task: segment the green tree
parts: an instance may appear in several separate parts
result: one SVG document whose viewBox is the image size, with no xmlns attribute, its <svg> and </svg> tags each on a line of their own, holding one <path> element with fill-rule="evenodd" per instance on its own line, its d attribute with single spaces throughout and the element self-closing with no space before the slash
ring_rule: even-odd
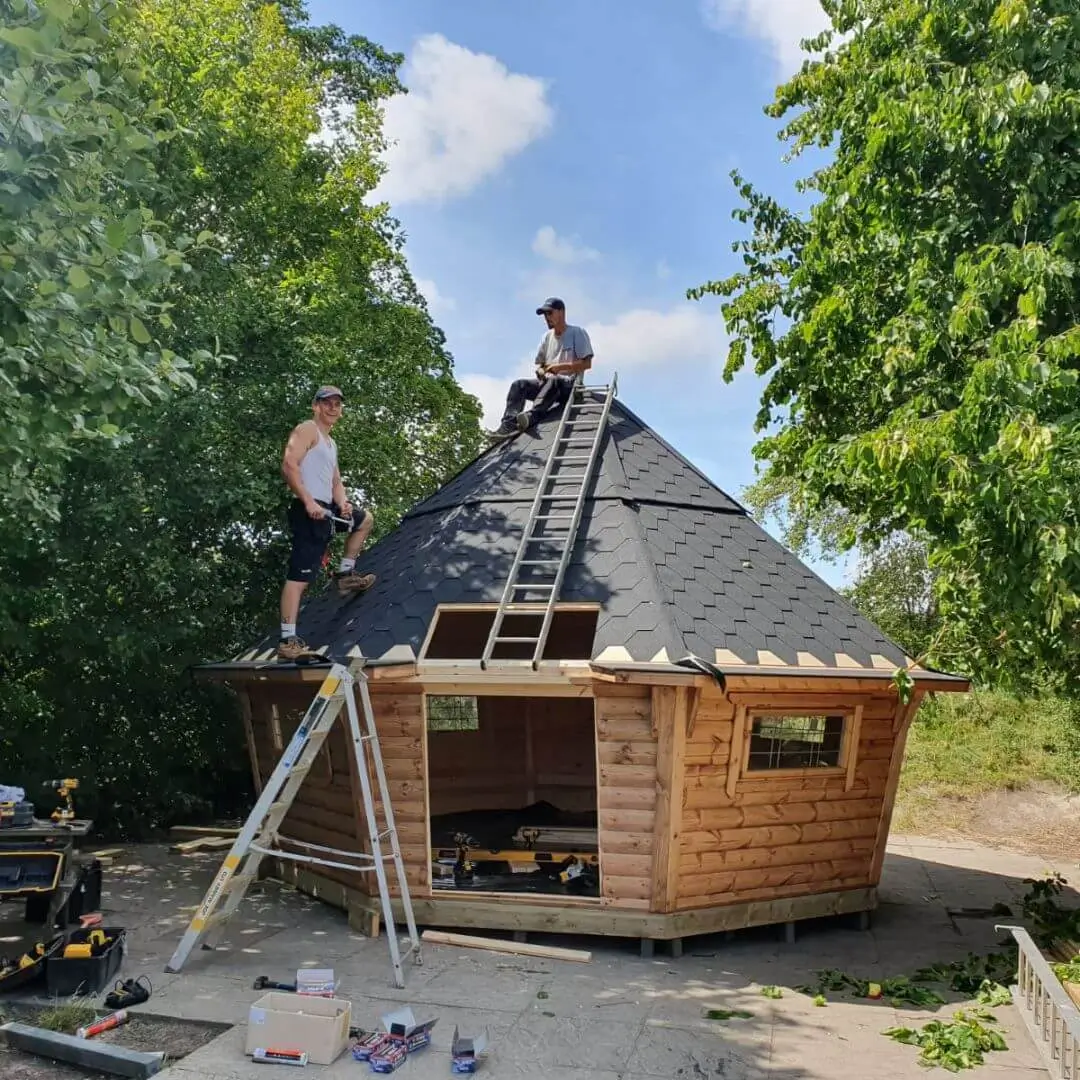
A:
<svg viewBox="0 0 1080 1080">
<path fill-rule="evenodd" d="M 453 379 L 451 358 L 408 272 L 400 230 L 387 208 L 364 200 L 379 178 L 379 100 L 395 89 L 395 57 L 338 30 L 307 25 L 301 8 L 237 0 L 142 0 L 130 39 L 149 67 L 151 85 L 183 133 L 160 148 L 156 214 L 191 233 L 212 232 L 214 248 L 192 258 L 192 274 L 170 287 L 172 349 L 220 348 L 221 361 L 201 371 L 196 391 L 169 399 L 137 422 L 126 445 L 107 455 L 89 447 L 65 471 L 61 526 L 5 575 L 19 582 L 5 657 L 10 677 L 0 688 L 0 705 L 18 714 L 15 760 L 27 774 L 71 767 L 88 779 L 83 798 L 106 826 L 133 833 L 245 795 L 248 769 L 234 703 L 219 692 L 193 685 L 187 673 L 192 664 L 229 657 L 277 623 L 277 600 L 287 552 L 280 459 L 289 428 L 310 413 L 312 391 L 325 380 L 344 387 L 347 414 L 335 431 L 346 483 L 375 513 L 379 534 L 480 448 L 479 405 Z M 323 118 L 337 111 L 332 132 L 322 129 Z"/>
<path fill-rule="evenodd" d="M 169 230 L 150 208 L 156 185 L 154 162 L 158 148 L 176 133 L 168 113 L 147 91 L 145 69 L 118 30 L 129 12 L 126 4 L 111 0 L 0 0 L 0 467 L 0 516 L 21 522 L 24 527 L 57 516 L 57 472 L 85 440 L 116 440 L 124 424 L 140 410 L 194 384 L 189 363 L 159 340 L 170 321 L 169 306 L 161 300 L 161 289 L 186 269 L 192 240 Z"/>
<path fill-rule="evenodd" d="M 838 45 L 827 32 L 811 45 L 827 50 L 779 89 L 767 113 L 785 120 L 781 133 L 795 159 L 811 148 L 827 150 L 827 161 L 799 183 L 814 205 L 799 215 L 735 176 L 744 204 L 735 214 L 752 227 L 752 237 L 738 245 L 743 270 L 690 291 L 690 297 L 719 296 L 732 339 L 725 375 L 730 378 L 750 359 L 768 379 L 758 419 L 758 453 L 779 476 L 796 479 L 809 505 L 842 507 L 854 523 L 848 541 L 871 545 L 898 530 L 926 538 L 941 612 L 970 643 L 967 670 L 1011 678 L 1042 664 L 1076 678 L 1080 584 L 1080 432 L 1076 375 L 1080 360 L 1080 160 L 1080 15 L 1073 0 L 827 0 Z"/>
</svg>

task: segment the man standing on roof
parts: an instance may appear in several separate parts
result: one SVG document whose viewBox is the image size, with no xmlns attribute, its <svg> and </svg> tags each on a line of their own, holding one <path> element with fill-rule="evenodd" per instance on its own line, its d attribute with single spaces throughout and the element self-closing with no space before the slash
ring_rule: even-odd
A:
<svg viewBox="0 0 1080 1080">
<path fill-rule="evenodd" d="M 291 433 L 284 451 L 281 471 L 294 496 L 287 513 L 292 537 L 292 551 L 280 602 L 281 632 L 277 654 L 279 659 L 292 660 L 309 655 L 311 651 L 295 632 L 302 594 L 320 568 L 334 531 L 348 531 L 344 554 L 334 578 L 342 595 L 365 591 L 375 582 L 374 574 L 359 575 L 355 570 L 356 560 L 374 524 L 371 512 L 349 502 L 338 467 L 336 444 L 329 433 L 342 416 L 343 394 L 336 386 L 323 386 L 314 394 L 312 419 L 299 423 Z M 331 516 L 349 520 L 349 525 L 332 521 Z"/>
<path fill-rule="evenodd" d="M 529 429 L 545 414 L 566 403 L 572 389 L 574 377 L 589 370 L 592 364 L 593 350 L 589 337 L 584 328 L 566 323 L 564 301 L 552 296 L 536 309 L 536 314 L 543 316 L 548 329 L 542 339 L 535 358 L 537 377 L 532 379 L 519 379 L 512 383 L 507 396 L 505 412 L 499 427 L 488 436 L 495 440 L 502 440 Z M 532 411 L 524 411 L 526 400 L 534 401 Z"/>
</svg>

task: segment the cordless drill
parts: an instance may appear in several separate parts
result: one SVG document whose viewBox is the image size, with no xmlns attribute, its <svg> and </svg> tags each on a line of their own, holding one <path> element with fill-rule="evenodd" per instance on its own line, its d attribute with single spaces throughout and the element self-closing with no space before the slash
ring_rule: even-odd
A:
<svg viewBox="0 0 1080 1080">
<path fill-rule="evenodd" d="M 79 787 L 79 780 L 72 778 L 58 779 L 45 781 L 42 786 L 48 788 L 53 788 L 64 801 L 64 805 L 55 809 L 50 816 L 54 822 L 61 823 L 73 820 L 75 816 L 74 807 L 71 792 Z"/>
</svg>

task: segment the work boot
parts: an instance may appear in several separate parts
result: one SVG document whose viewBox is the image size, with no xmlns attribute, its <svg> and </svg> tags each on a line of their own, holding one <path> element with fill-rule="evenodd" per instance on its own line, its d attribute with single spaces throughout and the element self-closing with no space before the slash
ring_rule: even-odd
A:
<svg viewBox="0 0 1080 1080">
<path fill-rule="evenodd" d="M 510 427 L 505 425 L 501 425 L 493 430 L 486 430 L 485 434 L 488 440 L 492 442 L 499 442 L 507 440 L 517 433 L 514 427 Z"/>
<path fill-rule="evenodd" d="M 360 574 L 353 570 L 334 573 L 334 580 L 337 586 L 339 593 L 343 595 L 365 591 L 373 585 L 376 579 L 374 574 Z"/>
<path fill-rule="evenodd" d="M 531 415 L 528 411 L 523 411 L 517 415 L 516 420 L 517 427 L 520 432 L 524 432 L 527 431 L 530 425 Z"/>
<path fill-rule="evenodd" d="M 286 639 L 280 640 L 277 650 L 277 659 L 287 661 L 293 661 L 315 655 L 299 636 L 294 635 Z"/>
</svg>

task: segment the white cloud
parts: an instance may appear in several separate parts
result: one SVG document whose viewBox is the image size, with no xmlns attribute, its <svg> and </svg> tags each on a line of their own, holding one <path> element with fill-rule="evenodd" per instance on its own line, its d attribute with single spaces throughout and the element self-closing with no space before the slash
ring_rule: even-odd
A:
<svg viewBox="0 0 1080 1080">
<path fill-rule="evenodd" d="M 389 144 L 384 159 L 389 169 L 373 195 L 395 203 L 435 201 L 466 194 L 551 128 L 554 112 L 546 98 L 547 82 L 535 77 L 512 73 L 496 57 L 471 51 L 436 33 L 417 40 L 402 78 L 410 92 L 393 96 L 385 105 L 383 130 Z"/>
<path fill-rule="evenodd" d="M 466 392 L 475 396 L 480 400 L 483 410 L 482 425 L 490 430 L 498 426 L 505 408 L 506 398 L 511 381 L 515 378 L 523 377 L 530 373 L 526 372 L 499 377 L 481 374 L 461 374 L 456 379 Z"/>
<path fill-rule="evenodd" d="M 457 305 L 456 300 L 441 293 L 435 281 L 430 279 L 416 278 L 415 283 L 418 289 L 424 297 L 432 316 L 456 310 Z"/>
<path fill-rule="evenodd" d="M 559 236 L 551 225 L 545 225 L 538 230 L 532 242 L 532 249 L 535 253 L 552 262 L 567 264 L 597 260 L 601 256 L 598 251 L 578 244 L 575 238 Z"/>
<path fill-rule="evenodd" d="M 807 55 L 800 47 L 800 40 L 815 36 L 830 26 L 830 20 L 817 0 L 701 0 L 701 10 L 706 23 L 714 30 L 727 30 L 736 27 L 768 43 L 784 76 L 792 74 L 798 70 Z"/>
<path fill-rule="evenodd" d="M 671 268 L 665 259 L 661 259 L 656 266 L 656 276 L 662 280 L 669 278 L 671 275 Z"/>
<path fill-rule="evenodd" d="M 596 354 L 595 365 L 619 371 L 636 368 L 670 368 L 676 365 L 712 364 L 723 359 L 726 338 L 722 319 L 696 307 L 684 305 L 670 310 L 634 309 L 620 314 L 611 321 L 587 326 Z"/>
</svg>

